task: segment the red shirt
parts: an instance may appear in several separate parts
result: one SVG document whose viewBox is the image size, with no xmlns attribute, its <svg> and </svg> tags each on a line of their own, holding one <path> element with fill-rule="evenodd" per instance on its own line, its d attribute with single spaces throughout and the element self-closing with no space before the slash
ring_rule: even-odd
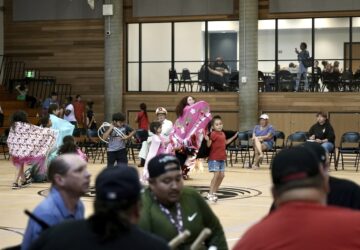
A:
<svg viewBox="0 0 360 250">
<path fill-rule="evenodd" d="M 234 250 L 271 250 L 316 250 L 323 249 L 330 250 L 335 249 L 340 250 L 344 249 L 349 250 L 356 249 L 360 249 L 360 213 L 357 211 L 331 206 L 326 206 L 316 203 L 298 201 L 300 202 L 290 202 L 282 205 L 255 225 L 248 230 L 234 248 Z"/>
<path fill-rule="evenodd" d="M 84 122 L 85 116 L 85 106 L 83 102 L 76 101 L 73 103 L 75 116 L 77 123 L 78 123 L 82 125 L 85 124 L 85 120 Z"/>
<path fill-rule="evenodd" d="M 227 159 L 226 150 L 226 137 L 224 132 L 220 131 L 212 131 L 210 135 L 210 139 L 212 142 L 208 159 L 211 160 L 225 160 Z"/>
<path fill-rule="evenodd" d="M 146 116 L 144 111 L 141 111 L 137 113 L 137 117 L 138 127 L 140 129 L 148 130 L 149 124 L 148 117 Z"/>
</svg>

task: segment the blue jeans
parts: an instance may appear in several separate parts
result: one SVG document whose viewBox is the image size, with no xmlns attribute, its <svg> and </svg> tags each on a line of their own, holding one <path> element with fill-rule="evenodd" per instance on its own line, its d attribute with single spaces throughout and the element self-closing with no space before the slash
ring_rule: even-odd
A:
<svg viewBox="0 0 360 250">
<path fill-rule="evenodd" d="M 223 160 L 209 160 L 208 162 L 208 166 L 209 172 L 224 172 L 225 170 L 225 161 Z"/>
<path fill-rule="evenodd" d="M 324 142 L 326 143 L 322 143 L 321 146 L 329 153 L 333 152 L 334 148 L 334 144 L 330 142 Z"/>
<path fill-rule="evenodd" d="M 274 145 L 274 141 L 273 140 L 269 140 L 267 141 L 263 141 L 262 144 L 264 144 L 266 146 L 266 150 L 272 150 Z"/>
<path fill-rule="evenodd" d="M 97 130 L 95 129 L 87 129 L 87 133 L 88 137 L 97 137 L 98 135 Z"/>
<path fill-rule="evenodd" d="M 299 64 L 299 70 L 297 74 L 296 84 L 295 89 L 297 92 L 299 89 L 299 84 L 302 76 L 304 76 L 305 86 L 304 85 L 305 90 L 308 90 L 308 82 L 307 73 L 307 69 L 303 64 L 301 61 Z"/>
</svg>

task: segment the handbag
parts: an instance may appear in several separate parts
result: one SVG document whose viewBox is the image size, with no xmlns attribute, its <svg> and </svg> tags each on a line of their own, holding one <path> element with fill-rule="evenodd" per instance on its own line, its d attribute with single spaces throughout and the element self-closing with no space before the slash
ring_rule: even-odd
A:
<svg viewBox="0 0 360 250">
<path fill-rule="evenodd" d="M 309 58 L 304 59 L 302 62 L 304 66 L 304 67 L 308 68 L 309 67 L 313 67 L 313 63 L 314 61 L 312 57 L 307 57 Z"/>
</svg>

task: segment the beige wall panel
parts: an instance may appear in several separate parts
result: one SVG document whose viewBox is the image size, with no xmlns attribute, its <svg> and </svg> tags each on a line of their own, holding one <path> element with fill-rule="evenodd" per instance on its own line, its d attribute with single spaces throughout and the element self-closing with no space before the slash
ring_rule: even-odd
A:
<svg viewBox="0 0 360 250">
<path fill-rule="evenodd" d="M 336 139 L 336 145 L 339 146 L 342 134 L 346 132 L 360 132 L 359 129 L 359 113 L 330 113 L 330 120 L 333 127 L 335 131 Z"/>
<path fill-rule="evenodd" d="M 292 113 L 290 117 L 291 117 L 291 132 L 293 133 L 298 131 L 302 131 L 306 132 L 309 131 L 310 127 L 314 124 L 316 123 L 316 114 L 315 112 L 313 113 Z"/>
</svg>

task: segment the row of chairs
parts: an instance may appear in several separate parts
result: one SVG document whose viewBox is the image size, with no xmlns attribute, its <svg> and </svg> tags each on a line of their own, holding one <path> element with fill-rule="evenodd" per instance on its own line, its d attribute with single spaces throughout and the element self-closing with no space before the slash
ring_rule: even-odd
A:
<svg viewBox="0 0 360 250">
<path fill-rule="evenodd" d="M 340 92 L 349 91 L 359 91 L 360 83 L 360 72 L 356 72 L 354 75 L 350 70 L 346 70 L 342 73 L 338 72 L 322 72 L 321 77 L 323 83 L 322 90 L 323 91 L 325 87 L 331 92 L 335 92 L 342 91 Z"/>
<path fill-rule="evenodd" d="M 339 147 L 335 148 L 330 154 L 330 164 L 333 160 L 335 167 L 337 171 L 340 158 L 343 170 L 345 163 L 354 162 L 354 166 L 358 172 L 360 157 L 360 134 L 357 132 L 347 132 L 342 135 Z M 239 132 L 238 137 L 234 142 L 227 147 L 227 150 L 229 155 L 230 165 L 233 166 L 233 162 L 237 163 L 239 155 L 242 163 L 242 167 L 245 167 L 245 163 L 248 162 L 250 166 L 254 159 L 252 140 L 252 130 Z M 291 147 L 306 142 L 309 136 L 307 132 L 300 131 L 290 134 L 287 138 L 282 131 L 275 131 L 274 138 L 274 148 L 263 153 L 265 153 L 267 163 L 269 163 L 269 154 L 271 154 L 270 163 L 277 153 L 281 150 L 287 147 Z"/>
<path fill-rule="evenodd" d="M 195 83 L 199 83 L 198 79 L 197 81 L 192 79 L 190 70 L 186 68 L 185 67 L 182 71 L 179 79 L 177 71 L 174 69 L 169 69 L 169 82 L 168 86 L 167 91 L 171 91 L 172 90 L 172 86 L 174 86 L 174 90 L 179 92 L 183 91 L 185 92 L 190 91 L 188 92 L 193 92 L 193 87 Z M 198 90 L 196 91 L 199 91 L 199 87 L 198 85 Z M 196 77 L 199 79 L 199 76 Z"/>
<path fill-rule="evenodd" d="M 358 172 L 360 157 L 360 133 L 356 132 L 347 132 L 342 135 L 339 146 L 330 153 L 330 164 L 333 160 L 335 167 L 336 171 L 341 158 L 342 169 L 344 170 L 345 163 L 354 162 L 354 166 Z M 238 163 L 238 155 L 242 163 L 242 167 L 245 167 L 246 160 L 250 165 L 254 159 L 252 140 L 252 130 L 245 131 L 239 132 L 237 139 L 228 146 L 227 149 L 229 156 L 230 165 L 233 166 L 233 163 Z M 287 147 L 291 147 L 305 142 L 309 136 L 307 132 L 298 131 L 290 135 L 286 138 L 284 132 L 280 131 L 275 131 L 274 138 L 274 148 L 263 153 L 265 153 L 267 163 L 271 163 L 276 154 L 281 150 Z M 88 156 L 94 163 L 98 160 L 102 163 L 104 163 L 107 149 L 107 145 L 96 137 L 92 138 L 82 137 L 75 137 L 78 145 Z M 135 152 L 140 150 L 143 141 L 147 139 L 148 135 L 147 131 L 143 130 L 137 130 L 135 136 L 134 140 L 129 141 L 127 146 L 128 150 L 128 155 L 136 164 Z M 1 145 L 2 153 L 5 159 L 9 159 L 8 148 L 7 150 L 6 141 L 2 138 Z"/>
<path fill-rule="evenodd" d="M 250 166 L 254 159 L 254 153 L 251 158 L 251 151 L 253 151 L 252 139 L 251 141 L 253 130 L 249 130 L 247 131 L 242 131 L 238 133 L 237 139 L 232 142 L 227 148 L 229 156 L 230 165 L 233 166 L 233 156 L 236 164 L 237 163 L 239 154 L 242 164 L 243 169 L 247 160 Z M 265 152 L 266 158 L 267 163 L 269 163 L 269 154 L 272 153 L 271 161 L 278 151 L 284 148 L 286 143 L 285 140 L 285 134 L 281 131 L 275 131 L 274 138 L 275 143 L 273 149 Z"/>
<path fill-rule="evenodd" d="M 360 133 L 356 132 L 346 132 L 342 134 L 339 147 L 335 148 L 330 154 L 330 164 L 333 157 L 334 159 L 335 170 L 337 170 L 340 159 L 341 159 L 342 169 L 344 170 L 345 163 L 350 163 L 354 162 L 354 166 L 357 172 L 359 167 L 360 151 Z M 290 147 L 295 143 L 302 143 L 306 141 L 309 136 L 307 132 L 296 132 L 288 137 L 288 141 L 290 141 Z"/>
<path fill-rule="evenodd" d="M 329 92 L 360 91 L 360 71 L 357 71 L 354 75 L 351 71 L 347 70 L 341 73 L 339 72 L 314 72 L 314 75 L 309 74 L 308 78 L 310 90 L 316 92 L 324 92 L 325 86 Z M 287 70 L 280 70 L 278 73 L 278 83 L 275 82 L 275 76 L 265 76 L 263 72 L 259 71 L 258 70 L 259 89 L 261 92 L 268 91 L 292 91 L 295 85 L 297 74 L 292 73 Z M 303 88 L 304 83 L 302 80 L 300 84 Z M 319 81 L 321 80 L 323 84 L 320 87 Z"/>
</svg>

